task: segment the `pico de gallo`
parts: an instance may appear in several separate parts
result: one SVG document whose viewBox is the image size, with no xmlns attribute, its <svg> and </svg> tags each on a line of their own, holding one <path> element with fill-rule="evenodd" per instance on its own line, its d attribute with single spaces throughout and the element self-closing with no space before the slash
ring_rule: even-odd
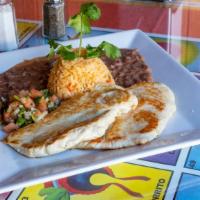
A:
<svg viewBox="0 0 200 200">
<path fill-rule="evenodd" d="M 60 103 L 60 99 L 55 95 L 50 93 L 47 89 L 41 90 L 37 90 L 33 88 L 29 90 L 24 90 L 20 91 L 18 95 L 14 95 L 10 102 L 8 103 L 6 108 L 4 109 L 3 114 L 2 120 L 4 125 L 3 130 L 8 133 L 13 131 L 19 128 L 38 121 L 44 118 L 48 113 L 52 111 L 58 107 Z"/>
</svg>

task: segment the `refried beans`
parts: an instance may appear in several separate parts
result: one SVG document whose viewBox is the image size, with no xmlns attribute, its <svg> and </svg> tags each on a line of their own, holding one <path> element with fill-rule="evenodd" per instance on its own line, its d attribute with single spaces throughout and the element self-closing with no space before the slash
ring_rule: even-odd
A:
<svg viewBox="0 0 200 200">
<path fill-rule="evenodd" d="M 111 59 L 107 57 L 103 56 L 102 59 L 109 69 L 117 85 L 119 85 L 125 87 L 129 87 L 133 85 L 134 84 L 141 82 L 149 82 L 153 81 L 153 80 L 150 68 L 146 65 L 143 58 L 138 52 L 136 49 L 121 49 L 121 57 L 114 60 Z"/>
</svg>

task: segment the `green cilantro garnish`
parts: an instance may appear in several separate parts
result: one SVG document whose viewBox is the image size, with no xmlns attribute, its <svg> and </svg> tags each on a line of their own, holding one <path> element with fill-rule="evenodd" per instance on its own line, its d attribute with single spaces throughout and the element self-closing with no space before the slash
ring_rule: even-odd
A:
<svg viewBox="0 0 200 200">
<path fill-rule="evenodd" d="M 23 117 L 18 117 L 16 123 L 19 127 L 21 127 L 26 124 L 26 119 Z"/>
<path fill-rule="evenodd" d="M 119 49 L 114 45 L 108 42 L 104 41 L 100 44 L 100 47 L 107 57 L 111 58 L 112 59 L 116 59 L 116 58 L 121 56 L 121 53 Z"/>
<path fill-rule="evenodd" d="M 81 55 L 82 45 L 83 34 L 87 34 L 91 32 L 91 21 L 97 20 L 101 17 L 101 12 L 100 8 L 98 8 L 96 4 L 92 3 L 86 3 L 82 5 L 81 6 L 79 13 L 69 18 L 68 25 L 72 27 L 75 31 L 79 37 L 80 41 L 79 42 L 79 47 L 78 52 L 74 51 L 71 45 L 65 46 L 55 42 L 56 41 L 51 40 L 47 43 L 50 45 L 50 49 L 49 56 L 51 57 L 55 55 L 56 54 L 60 55 L 64 60 L 73 60 L 78 57 L 92 58 L 93 57 L 99 57 L 103 54 L 112 59 L 115 59 L 121 55 L 120 50 L 114 45 L 108 42 L 104 41 L 98 46 L 97 47 L 93 47 L 89 45 L 86 47 L 86 51 L 85 55 Z"/>
<path fill-rule="evenodd" d="M 97 4 L 91 3 L 86 3 L 82 5 L 79 13 L 70 18 L 68 23 L 71 27 L 75 29 L 76 32 L 80 34 L 79 39 L 80 37 L 79 48 L 79 56 L 81 56 L 82 42 L 83 34 L 87 34 L 91 32 L 91 27 L 90 22 L 91 20 L 95 20 L 99 19 L 101 15 L 101 11 L 100 10 L 96 5 Z"/>
<path fill-rule="evenodd" d="M 24 116 L 24 113 L 26 110 L 23 105 L 20 105 L 19 110 L 18 117 L 20 117 Z"/>
<path fill-rule="evenodd" d="M 50 58 L 54 57 L 55 53 L 55 49 L 51 47 L 50 46 L 50 50 L 48 56 Z"/>
<path fill-rule="evenodd" d="M 97 4 L 91 3 L 84 3 L 86 4 L 82 4 L 81 7 L 81 12 L 85 15 L 91 20 L 98 20 L 101 16 L 101 10 L 95 5 Z"/>
<path fill-rule="evenodd" d="M 104 54 L 108 57 L 112 59 L 115 59 L 121 55 L 121 53 L 119 49 L 117 47 L 110 43 L 105 41 L 103 41 L 99 46 L 95 47 L 93 47 L 89 45 L 86 47 L 87 51 L 86 57 L 89 58 L 94 57 L 98 57 L 103 54 Z"/>
<path fill-rule="evenodd" d="M 57 51 L 57 54 L 61 56 L 61 58 L 62 56 L 64 60 L 74 60 L 76 57 L 76 55 L 74 51 L 73 50 L 71 45 L 67 45 L 69 46 L 60 46 Z"/>
<path fill-rule="evenodd" d="M 43 96 L 44 94 L 45 99 L 49 97 L 50 95 L 49 91 L 47 90 L 49 89 L 44 89 L 43 91 L 42 89 Z"/>
<path fill-rule="evenodd" d="M 82 34 L 86 34 L 91 32 L 91 29 L 88 17 L 82 13 L 78 14 L 77 14 L 70 18 L 68 24 L 75 29 L 76 32 L 80 34 L 80 36 L 79 36 L 80 38 Z"/>
<path fill-rule="evenodd" d="M 49 57 L 53 57 L 55 54 L 55 49 L 58 49 L 56 48 L 60 45 L 53 40 L 49 40 L 48 43 L 50 46 Z"/>
<path fill-rule="evenodd" d="M 87 58 L 99 57 L 101 55 L 102 51 L 99 47 L 100 46 L 96 47 L 92 47 L 91 45 L 87 45 L 86 49 L 87 49 L 86 59 Z"/>
<path fill-rule="evenodd" d="M 37 106 L 39 104 L 42 97 L 38 97 L 34 98 L 34 102 Z"/>
<path fill-rule="evenodd" d="M 72 48 L 72 46 L 70 45 L 65 46 L 57 43 L 56 42 L 52 43 L 50 40 L 48 43 L 50 45 L 50 49 L 49 56 L 50 58 L 54 56 L 55 54 L 59 55 L 65 60 L 73 60 L 77 57 L 75 53 Z"/>
<path fill-rule="evenodd" d="M 22 104 L 19 108 L 19 113 L 18 111 L 17 118 L 18 116 L 16 123 L 19 127 L 22 127 L 27 124 L 24 114 L 26 111 L 23 105 Z"/>
<path fill-rule="evenodd" d="M 51 47 L 51 48 L 55 49 L 60 45 L 57 43 L 53 40 L 49 40 L 48 43 Z"/>
<path fill-rule="evenodd" d="M 20 97 L 16 95 L 13 96 L 13 97 L 15 100 L 20 101 Z"/>
</svg>

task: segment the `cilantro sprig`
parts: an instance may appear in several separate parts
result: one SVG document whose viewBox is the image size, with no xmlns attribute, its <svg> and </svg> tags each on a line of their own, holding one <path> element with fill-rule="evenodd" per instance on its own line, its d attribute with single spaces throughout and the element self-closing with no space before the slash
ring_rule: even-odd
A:
<svg viewBox="0 0 200 200">
<path fill-rule="evenodd" d="M 81 55 L 82 43 L 83 34 L 87 34 L 91 32 L 91 24 L 90 24 L 92 20 L 97 20 L 99 19 L 101 15 L 101 11 L 100 10 L 97 6 L 96 4 L 92 3 L 86 3 L 81 6 L 80 11 L 79 13 L 73 16 L 69 19 L 68 25 L 69 25 L 73 28 L 74 28 L 77 33 L 81 35 L 79 35 L 80 40 L 79 45 L 79 56 Z"/>
<path fill-rule="evenodd" d="M 108 42 L 104 41 L 101 43 L 96 47 L 92 47 L 91 45 L 87 45 L 84 55 L 82 55 L 82 45 L 83 35 L 85 34 L 89 34 L 91 31 L 91 21 L 94 21 L 99 19 L 101 15 L 101 11 L 100 8 L 98 8 L 96 4 L 92 3 L 86 3 L 82 5 L 81 6 L 80 11 L 76 14 L 73 16 L 69 18 L 68 25 L 72 27 L 75 31 L 79 37 L 80 41 L 79 42 L 79 46 L 78 51 L 74 51 L 74 50 L 71 45 L 69 45 L 65 46 L 55 42 L 54 40 L 50 40 L 48 44 L 50 45 L 50 49 L 49 56 L 51 57 L 55 55 L 56 54 L 60 55 L 64 60 L 73 60 L 78 57 L 91 58 L 95 57 L 99 57 L 104 54 L 108 57 L 112 59 L 115 59 L 121 55 L 120 50 L 114 45 Z"/>
<path fill-rule="evenodd" d="M 87 58 L 98 57 L 102 55 L 103 54 L 104 54 L 108 57 L 112 59 L 116 59 L 116 58 L 121 56 L 121 52 L 120 51 L 117 47 L 110 43 L 105 41 L 103 41 L 99 46 L 95 47 L 93 47 L 89 45 L 87 45 L 86 49 L 87 51 L 86 56 Z"/>
<path fill-rule="evenodd" d="M 76 52 L 75 53 L 71 45 L 69 45 L 65 46 L 55 42 L 54 40 L 49 40 L 48 44 L 50 45 L 50 49 L 49 56 L 50 58 L 54 56 L 55 54 L 59 55 L 65 60 L 73 60 L 77 57 Z"/>
</svg>

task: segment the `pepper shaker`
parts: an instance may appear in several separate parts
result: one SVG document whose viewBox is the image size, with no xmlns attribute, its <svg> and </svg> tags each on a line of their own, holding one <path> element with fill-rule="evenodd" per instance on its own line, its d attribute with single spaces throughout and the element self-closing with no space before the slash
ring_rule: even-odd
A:
<svg viewBox="0 0 200 200">
<path fill-rule="evenodd" d="M 65 35 L 65 24 L 64 5 L 64 1 L 62 0 L 45 0 L 45 1 L 43 5 L 43 36 L 48 38 L 51 39 L 58 39 L 63 36 Z"/>
<path fill-rule="evenodd" d="M 0 51 L 8 51 L 10 50 L 17 49 L 19 44 L 16 26 L 16 21 L 15 12 L 12 0 L 0 0 Z"/>
</svg>

